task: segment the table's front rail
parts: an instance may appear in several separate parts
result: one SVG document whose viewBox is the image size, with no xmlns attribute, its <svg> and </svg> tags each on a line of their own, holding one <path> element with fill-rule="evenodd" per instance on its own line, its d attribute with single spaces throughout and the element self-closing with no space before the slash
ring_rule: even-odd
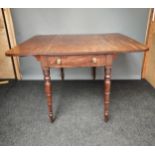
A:
<svg viewBox="0 0 155 155">
<path fill-rule="evenodd" d="M 112 65 L 112 62 L 115 56 L 116 55 L 110 54 L 106 54 L 108 55 L 92 55 L 76 56 L 38 56 L 37 58 L 40 62 L 41 60 L 42 65 L 47 67 L 54 68 L 66 68 L 83 67 L 97 67 L 101 66 Z"/>
</svg>

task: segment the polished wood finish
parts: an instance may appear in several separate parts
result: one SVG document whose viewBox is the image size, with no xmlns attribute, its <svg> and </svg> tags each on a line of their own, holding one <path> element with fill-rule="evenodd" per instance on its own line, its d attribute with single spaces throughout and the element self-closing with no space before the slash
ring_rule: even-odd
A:
<svg viewBox="0 0 155 155">
<path fill-rule="evenodd" d="M 64 80 L 64 75 L 65 77 L 64 72 L 64 68 L 62 68 L 60 69 L 61 79 Z"/>
<path fill-rule="evenodd" d="M 101 34 L 99 35 L 51 35 L 35 36 L 16 47 L 6 52 L 6 55 L 22 56 L 41 55 L 62 56 L 89 55 L 97 55 L 113 53 L 120 53 L 145 51 L 148 50 L 148 47 L 140 43 L 135 40 L 121 34 Z"/>
<path fill-rule="evenodd" d="M 92 67 L 92 74 L 95 79 L 95 67 L 101 66 L 105 68 L 105 72 L 104 74 L 105 78 L 104 83 L 105 88 L 104 95 L 104 119 L 106 123 L 109 118 L 110 91 L 111 83 L 111 74 L 112 64 L 118 53 L 135 52 L 145 51 L 148 50 L 148 47 L 126 36 L 119 34 L 103 34 L 101 35 L 58 35 L 40 36 L 36 36 L 28 40 L 14 48 L 6 52 L 6 55 L 10 56 L 14 55 L 21 56 L 35 56 L 37 60 L 41 63 L 42 68 L 45 82 L 45 90 L 48 102 L 48 115 L 51 122 L 53 122 L 52 95 L 51 85 L 50 78 L 50 68 L 60 68 L 61 70 L 62 80 L 64 77 L 63 68 L 80 67 Z"/>
<path fill-rule="evenodd" d="M 48 108 L 48 113 L 49 119 L 52 123 L 54 120 L 53 112 L 52 101 L 52 88 L 51 83 L 50 72 L 50 68 L 46 67 L 45 68 L 43 64 L 42 67 L 42 69 L 44 77 L 44 81 L 45 85 L 44 83 L 45 87 L 44 85 L 45 89 L 45 93 L 47 98 Z"/>
<path fill-rule="evenodd" d="M 104 66 L 106 63 L 106 55 L 101 56 L 97 55 L 88 55 L 86 56 L 48 56 L 47 58 L 48 66 L 58 68 L 66 67 L 64 68 L 82 67 L 99 66 Z"/>
<path fill-rule="evenodd" d="M 91 69 L 92 71 L 92 75 L 94 81 L 96 78 L 96 67 L 92 67 Z"/>
<path fill-rule="evenodd" d="M 105 84 L 104 88 L 105 86 L 104 91 L 104 119 L 106 123 L 109 119 L 109 111 L 110 97 L 111 82 L 111 68 L 113 67 L 109 66 L 105 66 L 104 71 L 104 86 Z"/>
</svg>

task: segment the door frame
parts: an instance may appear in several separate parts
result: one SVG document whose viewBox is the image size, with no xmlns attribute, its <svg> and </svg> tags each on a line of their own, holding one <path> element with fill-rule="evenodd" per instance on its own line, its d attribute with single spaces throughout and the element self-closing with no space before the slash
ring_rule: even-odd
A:
<svg viewBox="0 0 155 155">
<path fill-rule="evenodd" d="M 2 10 L 4 17 L 3 16 L 6 28 L 7 38 L 8 38 L 9 48 L 12 48 L 16 46 L 17 45 L 15 35 L 13 22 L 11 14 L 11 12 L 10 8 L 2 8 Z M 20 69 L 19 57 L 15 56 L 13 56 L 12 59 L 13 68 L 14 68 L 15 79 L 21 80 L 22 78 L 22 77 Z"/>
<path fill-rule="evenodd" d="M 152 39 L 150 35 L 151 35 L 153 30 L 152 31 L 153 24 L 152 20 L 154 17 L 154 10 L 152 7 L 149 11 L 148 19 L 146 33 L 145 38 L 145 42 L 144 42 L 150 49 Z M 147 67 L 148 61 L 148 57 L 149 51 L 148 51 L 144 53 L 143 63 L 141 75 L 142 79 L 145 79 Z"/>
</svg>

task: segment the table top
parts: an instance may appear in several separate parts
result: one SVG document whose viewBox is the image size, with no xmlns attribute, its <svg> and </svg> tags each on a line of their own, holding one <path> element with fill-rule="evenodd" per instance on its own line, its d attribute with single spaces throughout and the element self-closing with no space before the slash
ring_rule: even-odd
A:
<svg viewBox="0 0 155 155">
<path fill-rule="evenodd" d="M 81 35 L 41 35 L 35 36 L 20 44 L 6 52 L 7 57 L 8 56 L 27 56 L 48 55 L 55 56 L 66 55 L 85 55 L 92 54 L 119 53 L 134 52 L 147 51 L 148 47 L 141 43 L 131 38 L 121 34 L 115 33 L 110 33 L 108 34 L 101 34 Z"/>
</svg>

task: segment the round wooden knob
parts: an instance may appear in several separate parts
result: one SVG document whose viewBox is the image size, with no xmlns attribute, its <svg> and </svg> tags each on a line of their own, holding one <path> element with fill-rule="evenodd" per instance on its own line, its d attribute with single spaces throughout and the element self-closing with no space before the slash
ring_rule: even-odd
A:
<svg viewBox="0 0 155 155">
<path fill-rule="evenodd" d="M 95 57 L 93 57 L 92 60 L 93 63 L 97 63 L 97 58 Z"/>
<path fill-rule="evenodd" d="M 61 59 L 59 58 L 57 58 L 56 63 L 58 65 L 62 64 L 61 63 Z"/>
</svg>

